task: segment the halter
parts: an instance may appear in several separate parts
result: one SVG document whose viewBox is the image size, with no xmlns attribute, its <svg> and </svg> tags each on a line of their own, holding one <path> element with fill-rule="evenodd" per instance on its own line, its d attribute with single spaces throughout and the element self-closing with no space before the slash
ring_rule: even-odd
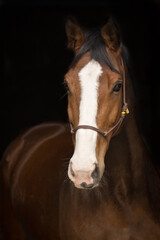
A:
<svg viewBox="0 0 160 240">
<path fill-rule="evenodd" d="M 123 80 L 123 105 L 121 115 L 118 121 L 117 122 L 109 131 L 105 132 L 95 127 L 88 125 L 79 125 L 76 127 L 74 129 L 72 123 L 70 123 L 71 133 L 74 134 L 75 134 L 77 130 L 82 129 L 89 129 L 95 131 L 100 134 L 104 137 L 107 138 L 109 133 L 113 131 L 116 127 L 118 127 L 116 132 L 117 132 L 123 121 L 127 113 L 128 114 L 129 114 L 128 103 L 127 105 L 126 99 L 125 82 L 126 82 L 125 79 L 125 73 L 124 71 Z M 125 71 L 123 60 L 122 61 L 122 65 Z"/>
</svg>

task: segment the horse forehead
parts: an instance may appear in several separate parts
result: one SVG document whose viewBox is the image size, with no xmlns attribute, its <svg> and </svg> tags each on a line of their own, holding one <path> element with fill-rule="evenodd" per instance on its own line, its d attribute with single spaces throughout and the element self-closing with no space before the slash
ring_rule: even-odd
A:
<svg viewBox="0 0 160 240">
<path fill-rule="evenodd" d="M 80 82 L 81 86 L 84 87 L 90 86 L 90 84 L 97 85 L 97 83 L 99 79 L 100 75 L 101 76 L 103 72 L 102 69 L 102 67 L 99 62 L 96 61 L 92 59 L 92 60 L 89 61 L 86 65 L 82 67 L 78 73 L 78 75 Z"/>
<path fill-rule="evenodd" d="M 78 75 L 80 77 L 88 77 L 86 78 L 90 77 L 92 78 L 97 75 L 98 76 L 100 76 L 101 75 L 103 71 L 102 72 L 102 67 L 99 62 L 98 62 L 93 59 L 91 60 L 84 66 L 82 68 L 79 72 Z"/>
<path fill-rule="evenodd" d="M 110 70 L 108 66 L 105 66 L 103 63 L 102 65 L 97 61 L 93 59 L 92 59 L 80 68 L 78 72 L 78 80 L 81 84 L 82 87 L 82 81 L 83 79 L 83 84 L 87 86 L 89 81 L 89 83 L 93 83 L 99 81 L 99 82 L 102 86 L 103 89 L 105 83 L 106 86 L 106 82 L 108 86 L 108 84 L 112 84 L 115 80 L 115 79 L 120 78 L 119 74 L 115 73 L 114 71 Z"/>
</svg>

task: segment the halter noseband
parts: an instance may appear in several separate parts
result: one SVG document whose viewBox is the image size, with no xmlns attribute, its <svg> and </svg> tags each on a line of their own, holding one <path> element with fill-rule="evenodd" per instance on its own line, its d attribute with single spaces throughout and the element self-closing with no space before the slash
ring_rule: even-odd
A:
<svg viewBox="0 0 160 240">
<path fill-rule="evenodd" d="M 99 129 L 95 127 L 88 125 L 79 125 L 76 127 L 74 129 L 72 123 L 70 123 L 71 133 L 74 134 L 75 134 L 77 130 L 82 129 L 89 129 L 95 131 L 100 134 L 104 137 L 107 138 L 109 133 L 115 129 L 117 127 L 118 127 L 117 132 L 122 123 L 127 113 L 128 115 L 129 113 L 128 105 L 126 101 L 125 83 L 125 73 L 124 71 L 123 82 L 123 105 L 121 115 L 119 119 L 115 125 L 108 131 L 106 132 L 102 131 Z M 122 65 L 124 68 L 123 59 L 122 61 Z M 124 69 L 125 71 L 125 68 Z"/>
</svg>

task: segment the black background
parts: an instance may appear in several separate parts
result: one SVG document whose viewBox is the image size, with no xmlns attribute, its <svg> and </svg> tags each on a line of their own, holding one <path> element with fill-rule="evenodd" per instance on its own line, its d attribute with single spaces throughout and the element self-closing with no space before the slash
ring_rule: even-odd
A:
<svg viewBox="0 0 160 240">
<path fill-rule="evenodd" d="M 158 165 L 159 157 L 159 125 L 160 89 L 160 75 L 159 71 L 160 57 L 159 53 L 160 35 L 160 5 L 159 1 L 116 1 L 112 0 L 100 1 L 77 1 L 73 2 L 65 1 L 47 1 L 43 0 L 39 1 L 11 1 L 0 1 L 0 19 L 1 28 L 0 36 L 1 40 L 0 71 L 1 86 L 0 91 L 1 101 L 1 106 L 0 110 L 1 114 L 1 136 L 0 153 L 2 154 L 7 145 L 19 134 L 29 127 L 45 121 L 67 121 L 67 98 L 63 84 L 63 78 L 73 57 L 72 52 L 67 49 L 67 42 L 65 34 L 65 19 L 67 15 L 74 15 L 82 25 L 86 26 L 103 24 L 108 14 L 114 15 L 120 27 L 123 41 L 129 50 L 132 62 L 132 67 L 134 75 L 134 84 L 137 104 L 136 107 L 140 117 L 138 119 L 141 130 L 153 155 L 154 162 Z"/>
</svg>

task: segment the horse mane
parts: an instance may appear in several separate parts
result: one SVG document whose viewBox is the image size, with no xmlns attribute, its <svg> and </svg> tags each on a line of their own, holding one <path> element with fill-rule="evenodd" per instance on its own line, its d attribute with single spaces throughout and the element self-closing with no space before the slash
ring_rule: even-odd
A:
<svg viewBox="0 0 160 240">
<path fill-rule="evenodd" d="M 73 60 L 70 66 L 70 68 L 74 67 L 79 60 L 88 52 L 90 52 L 91 58 L 98 62 L 106 65 L 113 71 L 117 73 L 119 73 L 118 70 L 116 70 L 111 61 L 108 53 L 106 50 L 106 45 L 101 35 L 100 29 L 94 29 L 90 31 L 84 31 L 84 34 L 85 38 L 84 43 L 78 53 Z M 124 53 L 122 55 L 126 60 L 126 56 L 125 50 Z M 123 52 L 123 48 L 122 46 L 122 50 Z M 123 46 L 123 44 L 120 45 Z"/>
</svg>

